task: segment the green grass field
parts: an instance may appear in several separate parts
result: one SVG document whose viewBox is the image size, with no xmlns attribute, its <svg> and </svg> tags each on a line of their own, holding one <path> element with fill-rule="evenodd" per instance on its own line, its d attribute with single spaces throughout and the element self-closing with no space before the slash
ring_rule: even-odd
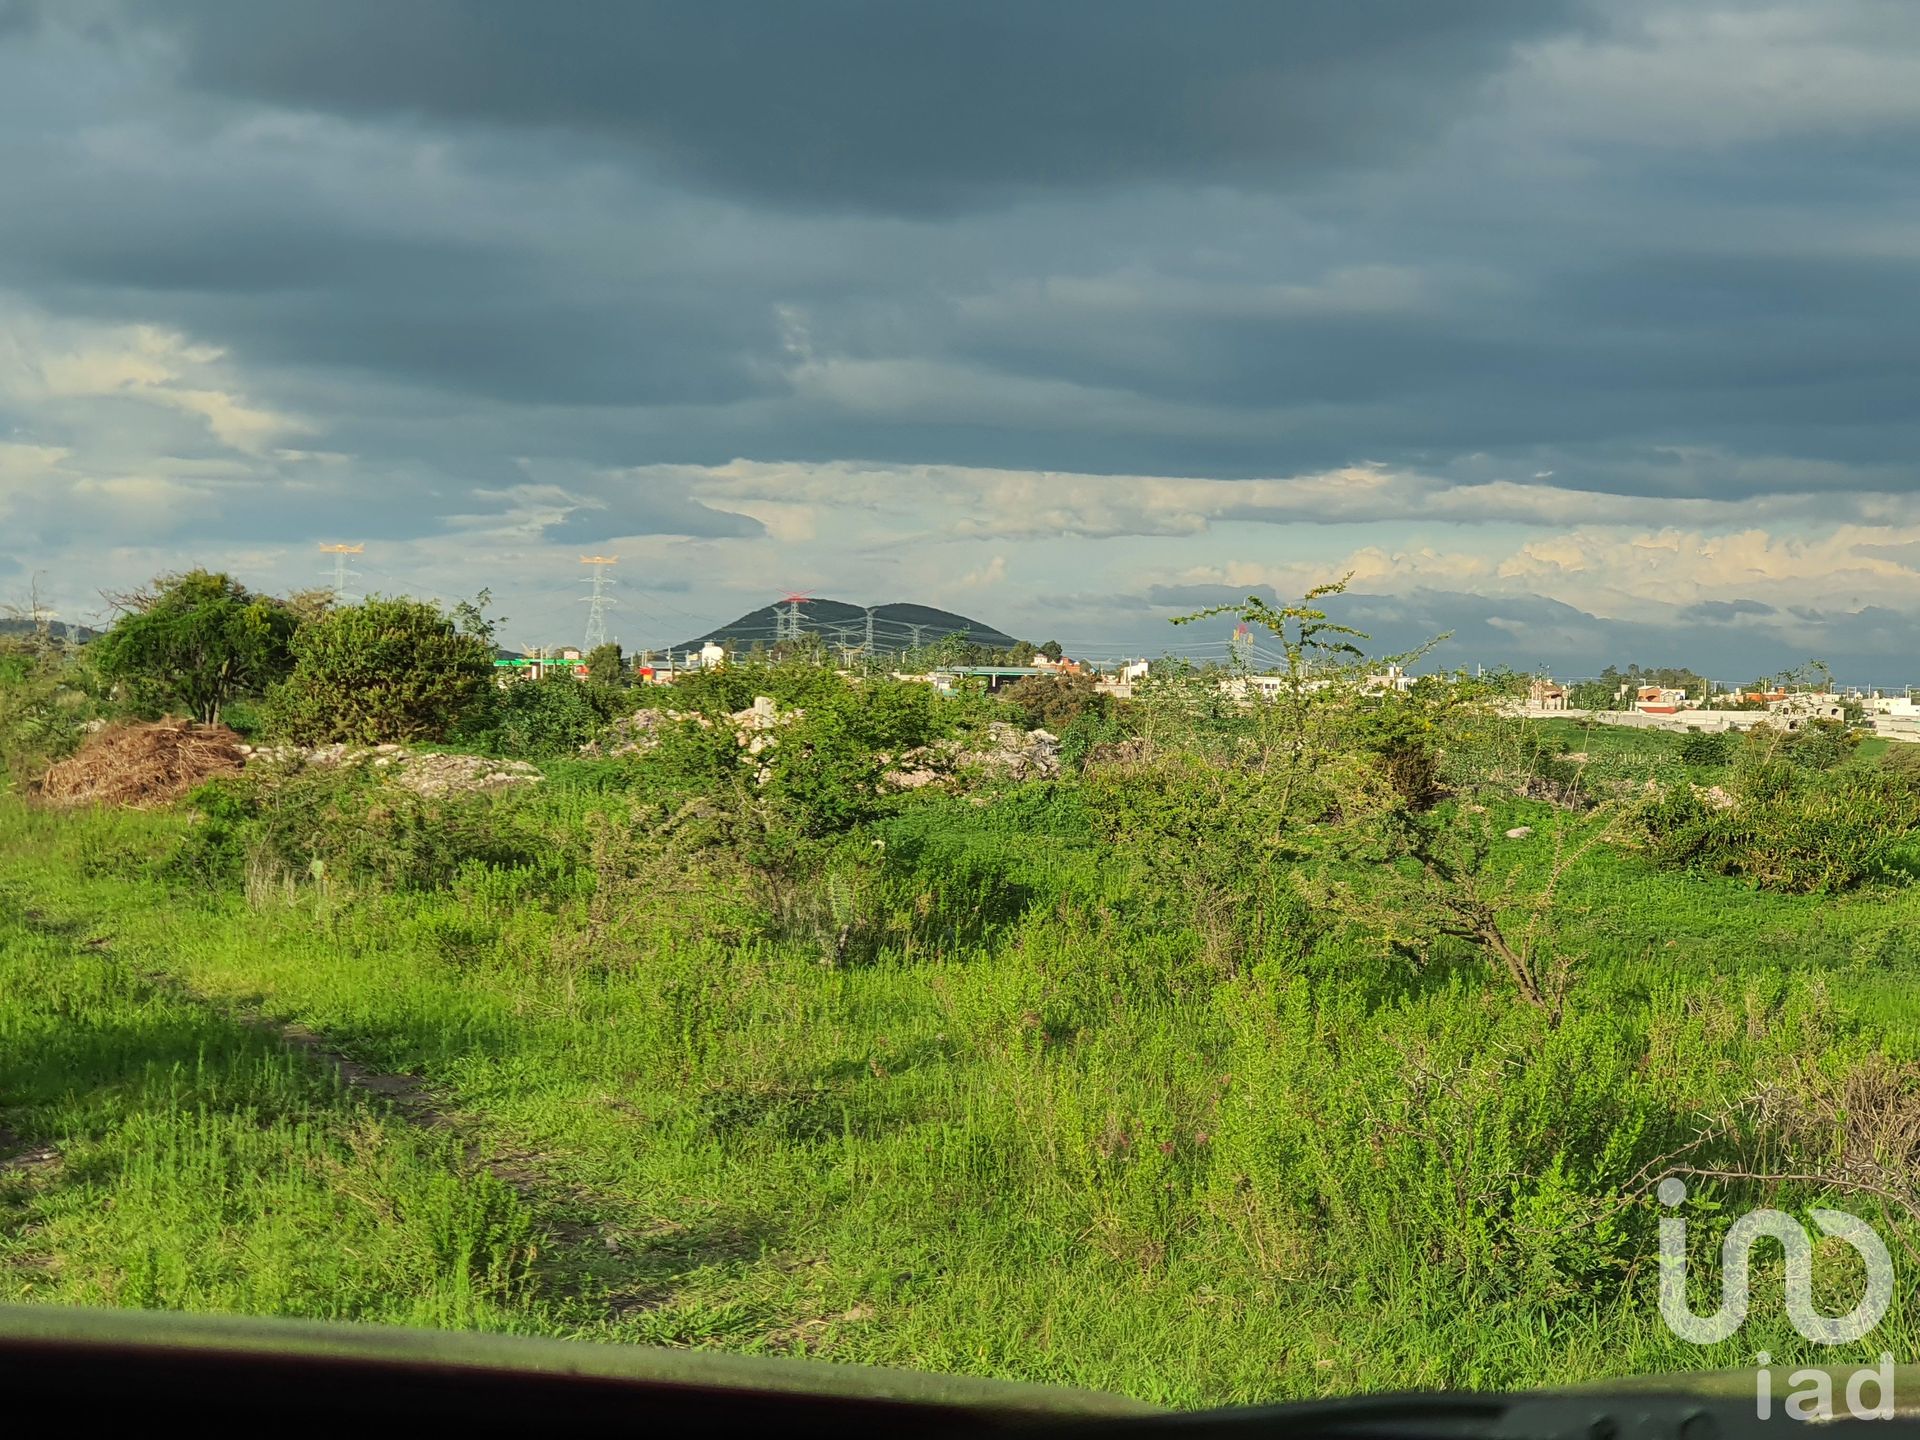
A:
<svg viewBox="0 0 1920 1440">
<path fill-rule="evenodd" d="M 1563 1024 L 1547 1025 L 1460 953 L 1409 972 L 1297 907 L 1262 917 L 1137 905 L 1138 864 L 1088 838 L 1067 785 L 981 806 L 931 801 L 875 826 L 893 939 L 849 960 L 800 935 L 726 939 L 660 921 L 702 897 L 669 893 L 627 913 L 528 860 L 462 863 L 447 882 L 415 888 L 193 885 L 169 861 L 194 830 L 184 814 L 48 813 L 0 798 L 0 1299 L 358 1319 L 779 1353 L 1065 1383 L 1187 1406 L 1410 1386 L 1495 1387 L 1748 1363 L 1753 1350 L 1805 1355 L 1763 1273 L 1747 1330 L 1708 1351 L 1675 1340 L 1655 1314 L 1649 1166 L 1757 1092 L 1818 1089 L 1868 1065 L 1919 1061 L 1920 890 L 1883 884 L 1840 897 L 1775 895 L 1594 850 L 1565 878 L 1564 908 L 1583 974 Z M 556 784 L 514 822 L 573 833 L 617 798 Z M 1904 1297 L 1858 1355 L 1920 1355 L 1920 1319 Z M 1806 1203 L 1817 1188 L 1701 1184 L 1729 1206 Z M 1861 1195 L 1843 1203 L 1911 1241 L 1912 1218 Z M 1511 817 L 1550 835 L 1560 813 L 1517 801 Z"/>
</svg>

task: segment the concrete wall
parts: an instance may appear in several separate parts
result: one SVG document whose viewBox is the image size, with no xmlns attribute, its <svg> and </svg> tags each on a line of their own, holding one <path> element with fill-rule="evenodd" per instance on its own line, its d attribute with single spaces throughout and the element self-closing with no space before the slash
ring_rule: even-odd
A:
<svg viewBox="0 0 1920 1440">
<path fill-rule="evenodd" d="M 1577 720 L 1600 724 L 1683 733 L 1696 730 L 1705 733 L 1747 730 L 1758 724 L 1779 723 L 1783 717 L 1767 712 L 1702 709 L 1683 711 L 1670 715 L 1652 714 L 1636 711 L 1600 711 L 1576 709 L 1545 710 L 1527 706 L 1519 712 L 1528 718 Z"/>
</svg>

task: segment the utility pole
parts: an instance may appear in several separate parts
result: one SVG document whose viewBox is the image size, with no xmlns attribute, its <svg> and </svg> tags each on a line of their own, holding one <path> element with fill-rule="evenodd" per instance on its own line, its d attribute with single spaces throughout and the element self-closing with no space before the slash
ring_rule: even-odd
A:
<svg viewBox="0 0 1920 1440">
<path fill-rule="evenodd" d="M 348 599 L 347 582 L 350 577 L 357 578 L 357 573 L 349 568 L 347 556 L 364 553 L 365 544 L 322 544 L 318 547 L 322 553 L 331 554 L 333 559 L 331 591 L 333 603 L 337 605 L 346 603 Z"/>
<path fill-rule="evenodd" d="M 618 603 L 606 592 L 612 581 L 605 568 L 617 562 L 618 556 L 581 556 L 579 563 L 593 567 L 589 579 L 582 582 L 592 585 L 591 594 L 583 599 L 589 606 L 584 647 L 586 653 L 607 642 L 606 623 L 606 610 Z"/>
</svg>

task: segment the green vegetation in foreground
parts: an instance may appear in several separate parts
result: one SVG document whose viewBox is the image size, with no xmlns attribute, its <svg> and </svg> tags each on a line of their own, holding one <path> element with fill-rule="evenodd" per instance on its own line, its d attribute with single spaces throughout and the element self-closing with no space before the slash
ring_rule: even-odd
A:
<svg viewBox="0 0 1920 1440">
<path fill-rule="evenodd" d="M 1804 1352 L 1766 1298 L 1741 1339 L 1707 1353 L 1672 1341 L 1650 1309 L 1650 1215 L 1589 1203 L 1627 1180 L 1650 1134 L 1799 1070 L 1841 1071 L 1880 1050 L 1914 1059 L 1910 995 L 1920 913 L 1912 891 L 1834 902 L 1646 872 L 1608 855 L 1580 880 L 1594 992 L 1554 1031 L 1461 973 L 1385 995 L 1341 958 L 1278 952 L 1222 974 L 1192 962 L 1190 936 L 1119 947 L 1088 911 L 1037 903 L 976 946 L 831 969 L 805 944 L 676 944 L 631 967 L 554 963 L 554 940 L 584 917 L 528 903 L 508 871 L 472 872 L 449 890 L 250 905 L 232 893 L 191 900 L 155 872 L 188 828 L 180 817 L 34 813 L 9 802 L 0 813 L 0 868 L 7 902 L 0 1056 L 6 1122 L 23 1140 L 57 1144 L 61 1159 L 0 1180 L 0 1297 L 388 1320 L 723 1347 L 1069 1383 L 1187 1405 L 1414 1384 L 1509 1385 L 1741 1363 L 1752 1348 Z M 528 1157 L 593 1234 L 569 1239 L 432 1131 L 420 1132 L 228 1019 L 220 1007 L 245 1002 L 315 1028 L 370 1066 L 422 1075 L 486 1153 Z M 1032 832 L 1034 800 L 942 808 L 897 831 L 900 848 L 939 836 L 942 874 Z M 1033 847 L 1019 883 L 1100 886 L 1100 857 L 1059 838 Z M 1871 1344 L 1913 1354 L 1913 1316 L 1897 1309 Z M 599 1252 L 542 1275 L 527 1256 L 539 1244 Z M 580 802 L 559 791 L 534 802 L 557 814 Z M 172 999 L 175 983 L 217 1003 Z"/>
<path fill-rule="evenodd" d="M 289 1052 L 277 1039 L 149 980 L 84 927 L 9 904 L 0 914 L 0 1092 L 6 1098 L 7 1153 L 38 1141 L 25 1155 L 0 1153 L 0 1291 L 4 1299 L 298 1315 L 491 1330 L 534 1330 L 543 1322 L 527 1305 L 535 1218 L 504 1183 L 464 1166 L 453 1137 L 419 1131 L 340 1085 L 332 1068 Z"/>
<path fill-rule="evenodd" d="M 169 813 L 53 812 L 0 796 L 0 1298 L 381 1320 L 798 1355 L 1076 1385 L 1186 1406 L 1415 1386 L 1512 1387 L 1672 1370 L 1920 1355 L 1910 1285 L 1880 1327 L 1848 1353 L 1816 1352 L 1785 1324 L 1776 1255 L 1762 1255 L 1747 1327 L 1712 1350 L 1676 1342 L 1654 1311 L 1654 1179 L 1687 1165 L 1702 1309 L 1724 1223 L 1752 1205 L 1840 1204 L 1873 1221 L 1904 1263 L 1920 1240 L 1919 1106 L 1920 747 L 1869 755 L 1840 724 L 1734 740 L 1527 725 L 1463 677 L 1382 696 L 1357 682 L 1366 662 L 1308 598 L 1299 607 L 1245 606 L 1289 657 L 1272 704 L 1234 705 L 1210 676 L 1172 676 L 1123 708 L 1073 685 L 944 699 L 875 674 L 846 679 L 804 658 L 706 673 L 666 692 L 561 683 L 469 693 L 457 664 L 390 714 L 343 727 L 328 685 L 276 681 L 221 702 L 271 732 L 420 734 L 544 761 L 543 785 L 424 799 L 370 766 L 252 766 Z M 79 743 L 81 721 L 151 702 L 145 690 L 42 647 L 0 665 L 0 752 L 18 782 Z M 952 759 L 1043 719 L 1062 728 L 1058 779 L 1006 780 Z M 296 620 L 287 666 L 332 635 L 349 670 L 366 613 Z M 421 1090 L 398 1106 L 340 1080 L 318 1045 Z M 412 634 L 460 660 L 486 627 L 410 611 Z M 1848 1250 L 1828 1246 L 1817 1268 L 1828 1313 L 1854 1303 Z M 727 718 L 765 693 L 780 712 L 757 748 Z M 949 772 L 904 794 L 882 778 L 908 754 Z M 647 731 L 647 746 L 615 760 L 580 755 L 580 745 Z M 660 708 L 645 727 L 607 728 L 628 703 Z"/>
</svg>

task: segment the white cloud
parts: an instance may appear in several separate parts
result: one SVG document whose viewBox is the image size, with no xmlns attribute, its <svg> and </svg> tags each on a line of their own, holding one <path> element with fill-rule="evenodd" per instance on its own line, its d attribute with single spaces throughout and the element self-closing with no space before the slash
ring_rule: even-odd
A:
<svg viewBox="0 0 1920 1440">
<path fill-rule="evenodd" d="M 1004 555 L 995 554 L 986 565 L 963 576 L 955 583 L 959 589 L 985 589 L 1002 585 L 1007 579 L 1007 563 Z"/>
<path fill-rule="evenodd" d="M 1342 525 L 1396 521 L 1442 522 L 1463 527 L 1491 523 L 1561 529 L 1585 525 L 1736 527 L 1758 520 L 1809 519 L 1835 509 L 1835 498 L 1818 487 L 1828 476 L 1788 461 L 1783 471 L 1765 471 L 1763 462 L 1674 453 L 1670 463 L 1698 472 L 1726 463 L 1750 475 L 1768 473 L 1806 487 L 1735 501 L 1571 489 L 1511 479 L 1461 480 L 1365 463 L 1280 478 L 1236 480 L 1140 475 L 1106 475 L 951 466 L 893 466 L 854 462 L 767 462 L 739 460 L 715 467 L 642 467 L 689 484 L 696 499 L 738 510 L 753 502 L 798 503 L 887 517 L 913 538 L 1018 540 L 1196 536 L 1253 524 Z M 1885 523 L 1920 522 L 1920 504 L 1912 495 L 1862 493 L 1848 502 Z"/>
<path fill-rule="evenodd" d="M 131 399 L 197 418 L 220 444 L 246 455 L 263 455 L 279 440 L 308 432 L 311 428 L 304 420 L 247 401 L 220 347 L 197 342 L 177 332 L 145 324 L 105 327 L 50 323 L 37 317 L 16 314 L 9 319 L 10 343 L 0 355 L 0 395 L 31 411 L 42 413 L 65 402 Z"/>
</svg>

